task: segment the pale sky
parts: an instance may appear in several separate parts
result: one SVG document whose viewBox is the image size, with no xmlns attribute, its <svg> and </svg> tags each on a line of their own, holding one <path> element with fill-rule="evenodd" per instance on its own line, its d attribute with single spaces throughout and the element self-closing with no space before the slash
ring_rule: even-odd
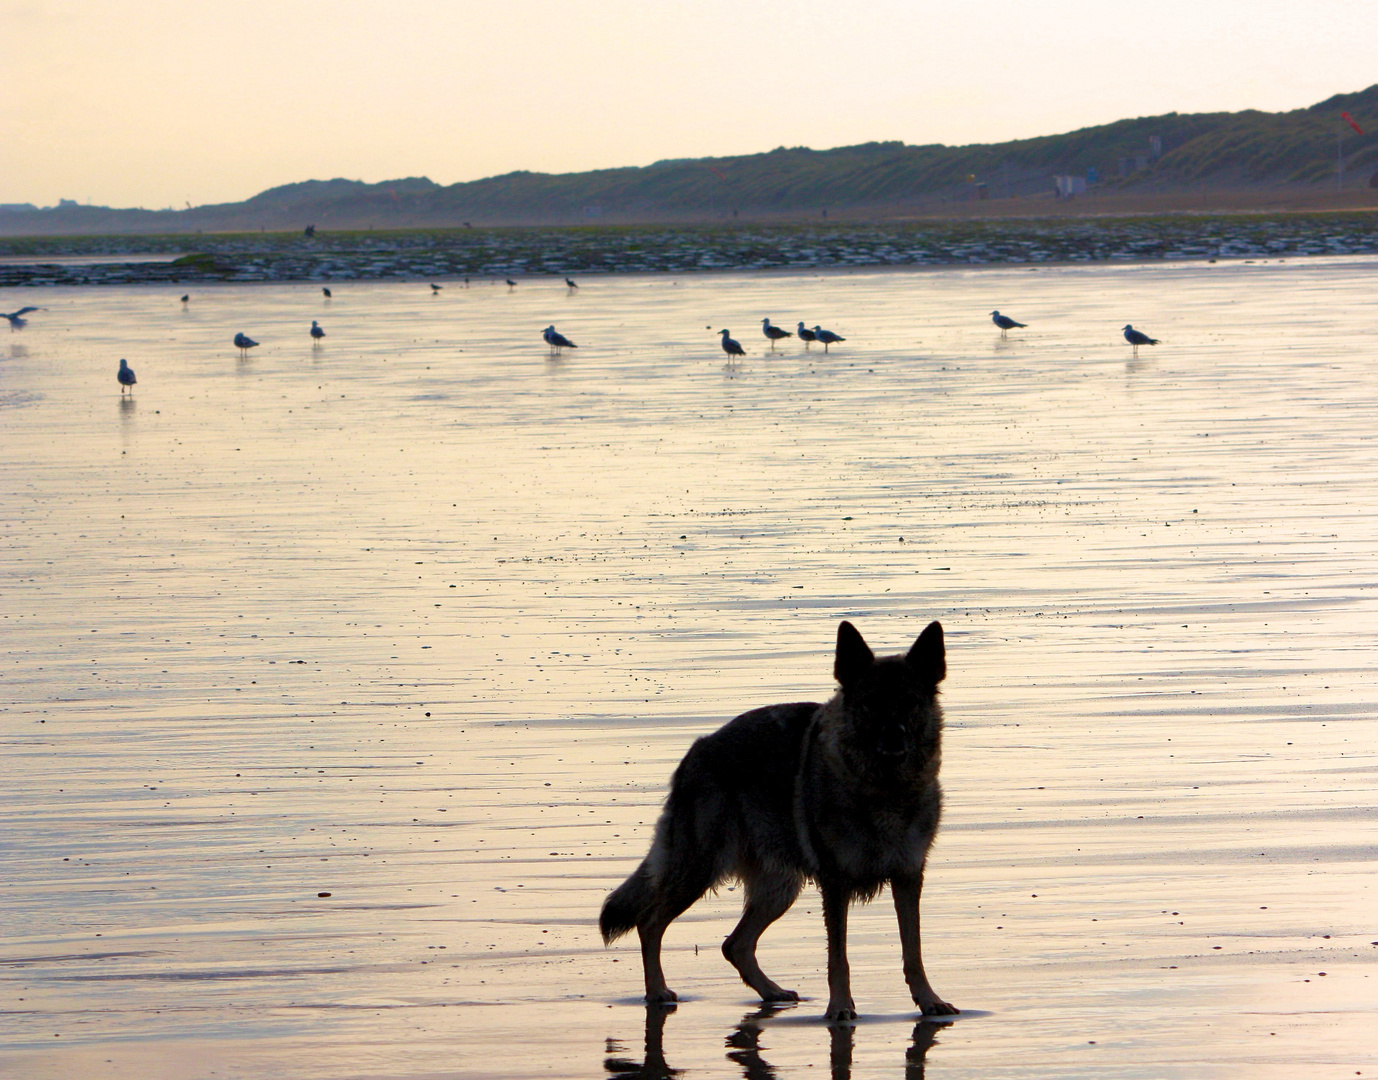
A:
<svg viewBox="0 0 1378 1080">
<path fill-rule="evenodd" d="M 659 159 L 761 152 L 783 145 L 825 148 L 873 140 L 959 144 L 1052 134 L 1122 118 L 1168 112 L 1295 108 L 1378 82 L 1378 3 L 1342 0 L 945 0 L 859 0 L 850 4 L 803 0 L 228 0 L 0 0 L 0 202 L 54 203 L 61 197 L 105 205 L 161 207 L 239 200 L 281 183 L 341 176 L 373 182 L 418 174 L 445 184 L 521 169 L 552 173 L 649 163 Z"/>
</svg>

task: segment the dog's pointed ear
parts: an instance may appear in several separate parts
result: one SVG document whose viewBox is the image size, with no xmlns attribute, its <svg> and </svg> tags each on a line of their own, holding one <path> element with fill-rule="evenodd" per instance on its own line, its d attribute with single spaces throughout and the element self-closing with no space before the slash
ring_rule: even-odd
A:
<svg viewBox="0 0 1378 1080">
<path fill-rule="evenodd" d="M 929 624 L 906 655 L 906 661 L 922 680 L 935 686 L 945 678 L 946 671 L 944 637 L 942 628 L 939 622 L 935 621 Z"/>
<path fill-rule="evenodd" d="M 834 673 L 836 680 L 845 687 L 863 674 L 874 663 L 874 654 L 860 634 L 850 622 L 843 620 L 838 629 Z"/>
</svg>

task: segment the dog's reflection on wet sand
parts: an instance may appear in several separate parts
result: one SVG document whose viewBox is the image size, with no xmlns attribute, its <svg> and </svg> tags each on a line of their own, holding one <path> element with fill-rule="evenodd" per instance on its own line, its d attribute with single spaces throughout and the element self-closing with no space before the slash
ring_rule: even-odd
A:
<svg viewBox="0 0 1378 1080">
<path fill-rule="evenodd" d="M 610 1056 L 616 1051 L 624 1049 L 614 1040 L 607 1039 L 607 1057 L 604 1063 L 606 1071 L 612 1075 L 630 1080 L 662 1080 L 679 1075 L 681 1071 L 669 1067 L 664 1058 L 663 1049 L 663 1033 L 666 1017 L 677 1009 L 676 1003 L 647 1003 L 646 1008 L 644 1058 L 640 1064 L 625 1058 Z"/>
<path fill-rule="evenodd" d="M 676 1003 L 657 1003 L 646 1005 L 644 1053 L 641 1063 L 614 1054 L 625 1049 L 614 1040 L 607 1040 L 606 1072 L 623 1080 L 664 1080 L 681 1075 L 683 1070 L 672 1068 L 665 1060 L 663 1041 L 666 1018 L 677 1009 Z M 794 1006 L 770 1003 L 745 1015 L 726 1038 L 727 1058 L 741 1067 L 744 1080 L 775 1080 L 777 1072 L 761 1055 L 760 1041 L 765 1021 Z M 910 1043 L 905 1052 L 904 1080 L 923 1080 L 927 1052 L 935 1044 L 939 1031 L 951 1025 L 921 1019 L 915 1023 Z M 850 1080 L 856 1027 L 852 1024 L 830 1024 L 830 1080 Z"/>
</svg>

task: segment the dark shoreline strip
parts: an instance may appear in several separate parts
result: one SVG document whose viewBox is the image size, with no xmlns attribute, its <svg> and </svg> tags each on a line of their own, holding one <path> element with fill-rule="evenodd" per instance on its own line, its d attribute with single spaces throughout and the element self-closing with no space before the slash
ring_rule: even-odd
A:
<svg viewBox="0 0 1378 1080">
<path fill-rule="evenodd" d="M 1372 214 L 1301 215 L 992 221 L 927 224 L 568 229 L 432 230 L 327 233 L 309 239 L 297 234 L 226 234 L 206 236 L 0 238 L 0 254 L 14 260 L 0 265 L 0 287 L 73 285 L 384 280 L 732 270 L 1092 263 L 1378 254 L 1378 217 Z M 133 261 L 139 257 L 185 253 L 171 262 Z M 44 262 L 55 259 L 99 258 L 99 262 Z M 110 261 L 123 253 L 131 262 Z"/>
</svg>

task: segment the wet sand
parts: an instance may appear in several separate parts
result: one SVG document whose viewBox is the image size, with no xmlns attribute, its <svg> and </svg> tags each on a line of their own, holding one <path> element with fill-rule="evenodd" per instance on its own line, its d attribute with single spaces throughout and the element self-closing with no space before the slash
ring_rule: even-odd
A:
<svg viewBox="0 0 1378 1080">
<path fill-rule="evenodd" d="M 1346 1077 L 1378 1070 L 1378 763 L 1373 662 L 1378 621 L 1378 372 L 1369 317 L 1378 262 L 1355 258 L 1259 264 L 616 277 L 564 287 L 428 291 L 424 284 L 299 285 L 202 287 L 184 312 L 170 288 L 24 289 L 9 301 L 48 308 L 0 340 L 1 700 L 6 765 L 0 1071 L 18 1077 L 592 1077 L 601 1075 L 939 1077 Z M 647 1015 L 634 945 L 601 946 L 597 906 L 643 855 L 669 772 L 690 741 L 748 706 L 828 694 L 834 624 L 845 616 L 881 651 L 903 650 L 932 617 L 948 630 L 946 812 L 923 901 L 925 958 L 934 987 L 964 1010 L 953 1025 L 915 1025 L 888 899 L 852 913 L 855 1031 L 826 1027 L 822 918 L 811 890 L 762 940 L 763 967 L 808 1000 L 766 1016 L 717 951 L 740 905 L 733 889 L 703 901 L 669 931 L 665 967 L 682 1005 Z M 829 355 L 788 343 L 772 357 L 757 327 L 820 322 L 849 338 Z M 712 331 L 727 325 L 752 354 L 727 370 Z M 1165 340 L 1133 360 L 1118 331 L 1128 321 Z M 550 361 L 538 331 L 552 321 L 581 348 Z M 1031 325 L 1002 342 L 985 313 L 997 307 Z M 114 375 L 120 356 L 139 374 L 133 400 L 122 401 Z M 243 361 L 228 342 L 238 329 L 264 343 Z M 330 335 L 314 350 L 305 330 L 315 317 Z"/>
</svg>

